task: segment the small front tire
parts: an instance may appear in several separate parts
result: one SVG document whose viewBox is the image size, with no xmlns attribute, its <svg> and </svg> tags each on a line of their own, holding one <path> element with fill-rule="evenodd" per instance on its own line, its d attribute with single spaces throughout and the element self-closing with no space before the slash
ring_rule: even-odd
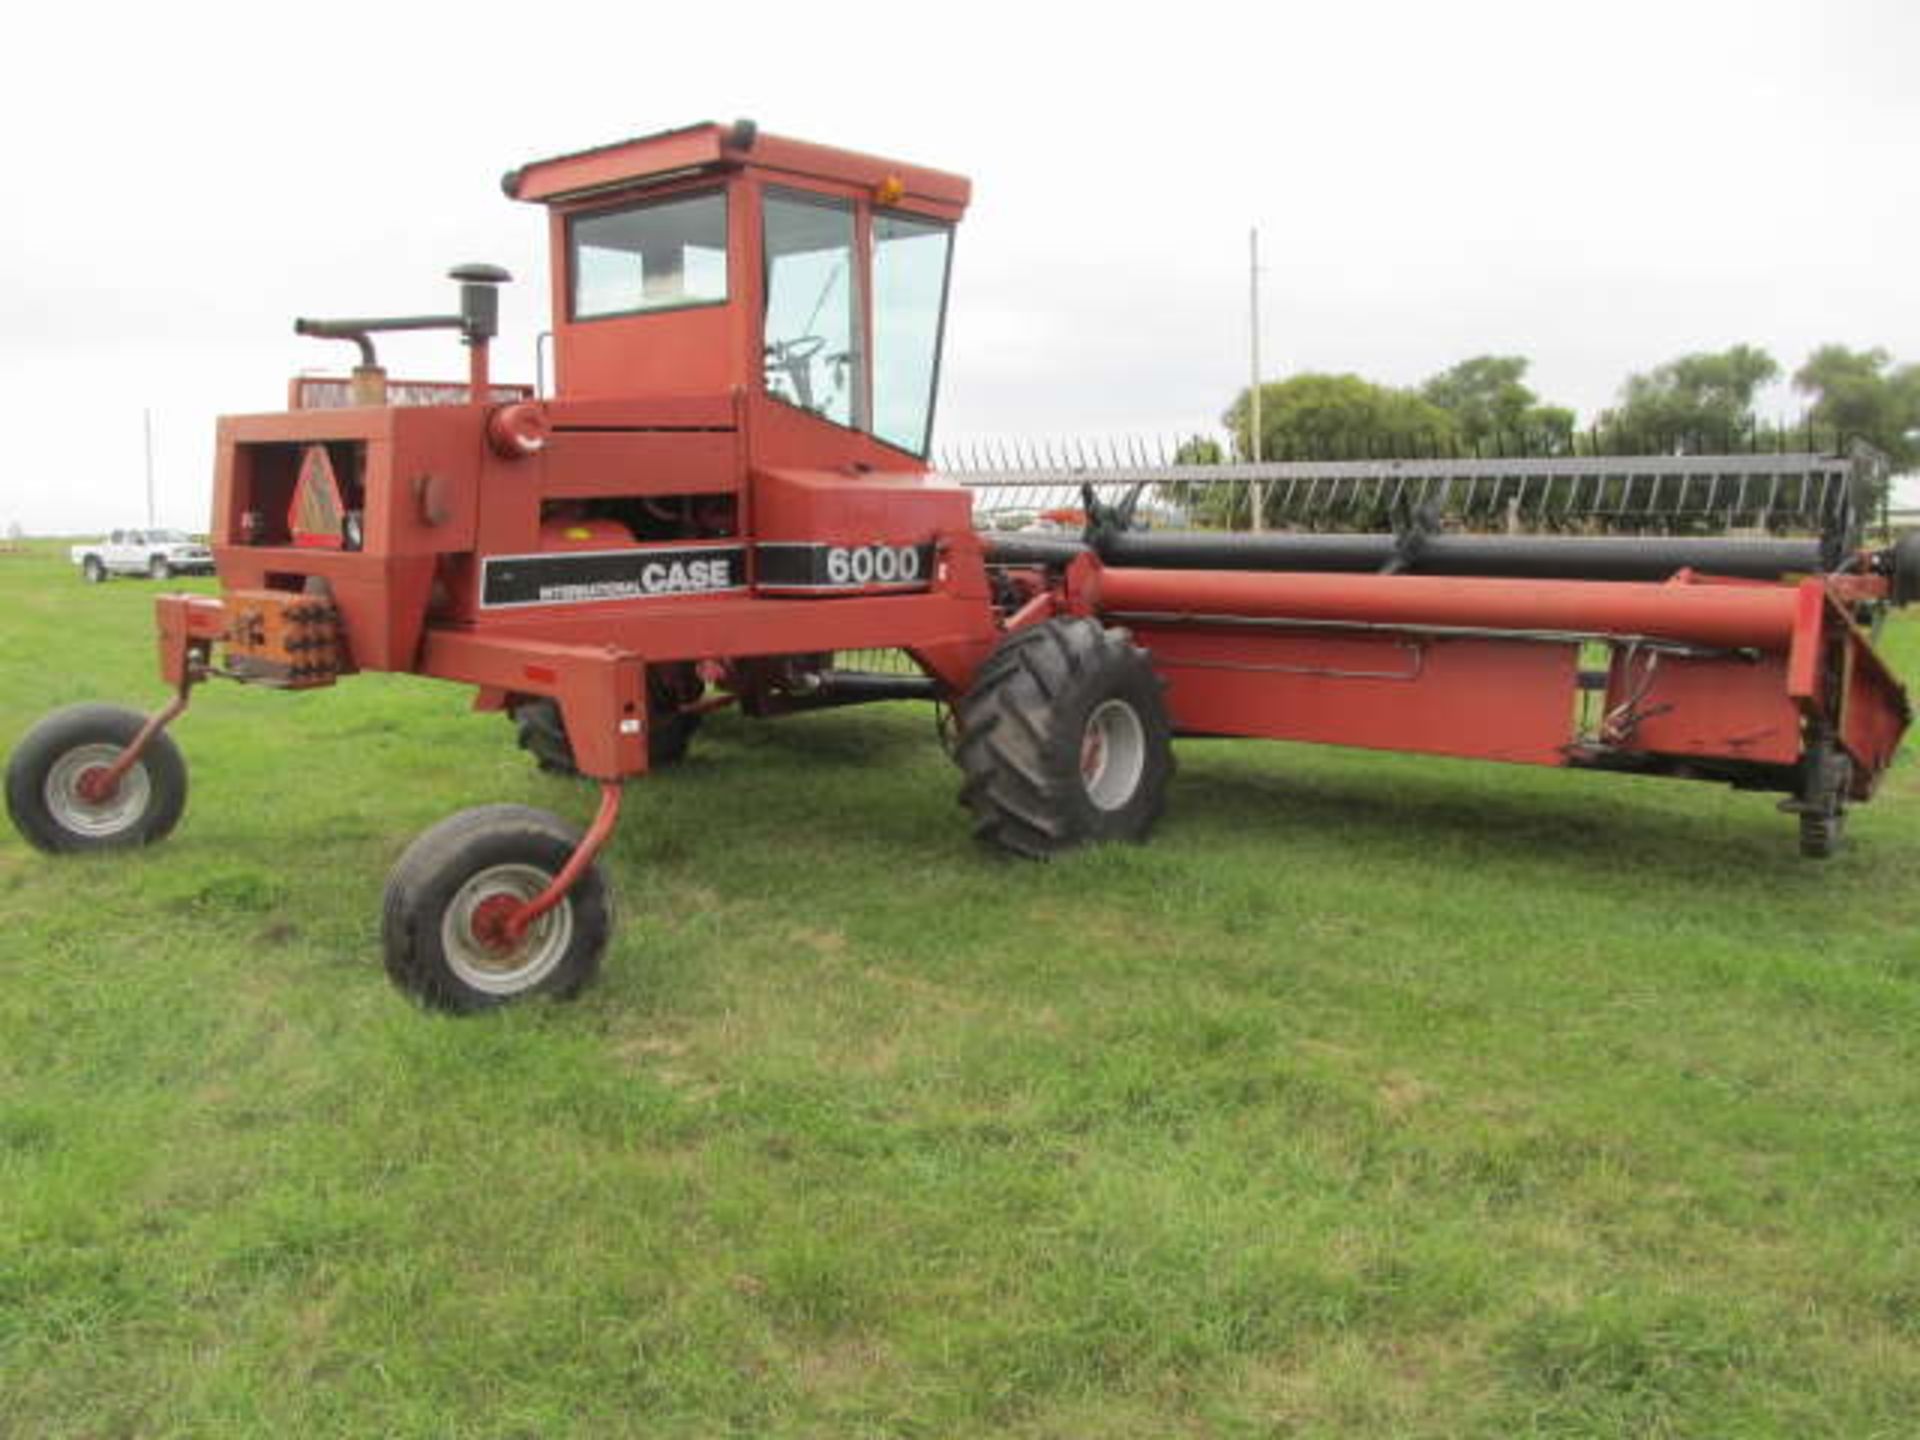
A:
<svg viewBox="0 0 1920 1440">
<path fill-rule="evenodd" d="M 104 583 L 108 577 L 108 571 L 99 556 L 87 555 L 82 562 L 81 574 L 85 583 L 96 585 Z"/>
<path fill-rule="evenodd" d="M 151 558 L 148 570 L 151 579 L 163 582 L 171 578 L 172 570 L 169 562 L 164 556 L 156 555 Z"/>
<path fill-rule="evenodd" d="M 460 812 L 418 836 L 393 867 L 386 888 L 383 931 L 386 970 L 397 986 L 431 1008 L 457 1014 L 475 1013 L 538 994 L 566 1000 L 577 995 L 595 979 L 613 923 L 612 897 L 598 866 L 590 866 L 559 904 L 531 924 L 517 942 L 506 942 L 496 931 L 500 917 L 537 896 L 558 875 L 580 843 L 580 833 L 549 812 L 520 806 L 494 805 Z"/>
<path fill-rule="evenodd" d="M 174 829 L 184 810 L 187 793 L 187 769 L 179 749 L 165 732 L 157 733 L 111 794 L 94 800 L 85 794 L 85 777 L 111 766 L 144 728 L 147 718 L 136 711 L 100 704 L 79 704 L 51 713 L 34 726 L 14 749 L 7 766 L 6 791 L 9 815 L 22 836 L 43 852 L 64 853 L 135 847 L 161 840 Z"/>
</svg>

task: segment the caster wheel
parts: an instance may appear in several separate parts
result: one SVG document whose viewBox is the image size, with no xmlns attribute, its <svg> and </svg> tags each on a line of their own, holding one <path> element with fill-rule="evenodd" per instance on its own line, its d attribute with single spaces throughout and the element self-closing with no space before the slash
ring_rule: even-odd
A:
<svg viewBox="0 0 1920 1440">
<path fill-rule="evenodd" d="M 164 731 L 152 738 L 139 761 L 123 775 L 111 794 L 94 793 L 88 782 L 114 762 L 145 726 L 147 716 L 124 708 L 83 703 L 51 713 L 32 728 L 15 749 L 6 768 L 7 811 L 21 835 L 43 852 L 64 853 L 134 847 L 160 840 L 172 831 L 183 813 L 187 794 L 187 770 L 179 749 Z"/>
<path fill-rule="evenodd" d="M 532 922 L 516 940 L 505 932 L 503 920 L 540 894 L 561 871 L 579 843 L 580 834 L 553 814 L 525 807 L 500 804 L 461 812 L 420 835 L 395 864 L 386 887 L 383 927 L 386 970 L 395 984 L 430 1008 L 465 1015 L 537 995 L 563 999 L 575 997 L 595 979 L 612 926 L 612 898 L 598 865 L 590 867 L 558 905 Z"/>
</svg>

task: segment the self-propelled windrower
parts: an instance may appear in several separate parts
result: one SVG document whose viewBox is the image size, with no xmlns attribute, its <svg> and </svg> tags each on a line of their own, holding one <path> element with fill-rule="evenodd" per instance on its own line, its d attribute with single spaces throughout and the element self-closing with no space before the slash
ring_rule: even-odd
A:
<svg viewBox="0 0 1920 1440">
<path fill-rule="evenodd" d="M 925 698 L 947 703 L 964 801 L 983 840 L 1031 857 L 1146 835 L 1163 808 L 1176 735 L 1269 737 L 1717 781 L 1785 796 L 1809 855 L 1833 851 L 1847 806 L 1870 797 L 1910 720 L 1907 697 L 1871 644 L 1866 622 L 1920 590 L 1920 552 L 1805 540 L 1592 540 L 1438 534 L 1409 521 L 1394 535 L 1144 535 L 1099 505 L 1079 541 L 977 531 L 969 490 L 927 466 L 954 230 L 970 198 L 967 180 L 932 170 L 767 135 L 746 124 L 697 126 L 528 164 L 504 178 L 509 197 L 546 207 L 552 243 L 552 394 L 492 381 L 488 360 L 502 270 L 463 266 L 456 314 L 298 323 L 303 333 L 356 344 L 360 363 L 345 381 L 296 380 L 289 411 L 221 420 L 212 529 L 222 594 L 158 599 L 161 669 L 176 698 L 153 716 L 88 704 L 49 715 L 13 751 L 6 784 L 11 817 L 31 843 L 57 853 L 157 841 L 181 818 L 187 775 L 168 728 L 209 679 L 309 690 L 367 670 L 419 673 L 476 687 L 479 709 L 507 712 L 540 762 L 598 782 L 600 808 L 586 831 L 521 805 L 470 809 L 425 832 L 400 857 L 387 884 L 383 938 L 390 975 L 427 1004 L 467 1012 L 533 993 L 575 994 L 595 975 L 610 927 L 609 887 L 596 858 L 617 820 L 625 781 L 679 758 L 704 714 L 728 705 L 754 717 L 871 700 Z M 375 349 L 387 330 L 456 329 L 472 358 L 464 385 L 413 385 L 387 378 Z M 856 672 L 835 657 L 878 648 L 905 652 L 917 674 Z"/>
</svg>

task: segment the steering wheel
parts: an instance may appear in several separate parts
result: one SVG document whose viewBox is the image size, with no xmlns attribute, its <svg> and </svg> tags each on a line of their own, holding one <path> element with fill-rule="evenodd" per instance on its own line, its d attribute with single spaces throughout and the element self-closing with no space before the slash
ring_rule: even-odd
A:
<svg viewBox="0 0 1920 1440">
<path fill-rule="evenodd" d="M 811 362 L 827 345 L 826 337 L 815 335 L 803 335 L 774 341 L 764 346 L 768 369 L 783 372 L 795 391 L 795 398 L 804 408 L 813 409 Z"/>
<path fill-rule="evenodd" d="M 809 334 L 771 342 L 766 347 L 767 357 L 772 363 L 783 366 L 802 364 L 810 360 L 826 347 L 827 341 L 823 336 Z"/>
</svg>

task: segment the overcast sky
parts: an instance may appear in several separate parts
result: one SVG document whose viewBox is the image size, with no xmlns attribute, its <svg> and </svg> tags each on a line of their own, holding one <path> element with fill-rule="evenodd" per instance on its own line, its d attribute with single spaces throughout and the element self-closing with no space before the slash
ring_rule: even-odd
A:
<svg viewBox="0 0 1920 1440">
<path fill-rule="evenodd" d="M 1879 0 L 1540 0 L 1067 6 L 859 4 L 328 4 L 32 6 L 10 20 L 0 118 L 11 223 L 0 229 L 0 389 L 11 405 L 0 472 L 0 520 L 40 534 L 139 523 L 144 505 L 142 409 L 152 409 L 161 521 L 205 528 L 215 414 L 280 408 L 290 373 L 350 360 L 349 347 L 293 337 L 291 317 L 449 309 L 448 265 L 479 258 L 511 268 L 495 374 L 528 379 L 546 297 L 543 212 L 501 198 L 499 173 L 525 160 L 698 120 L 752 116 L 767 130 L 948 168 L 973 177 L 976 203 L 960 235 L 938 438 L 1178 433 L 1213 424 L 1247 374 L 1247 230 L 1262 230 L 1265 374 L 1324 368 L 1407 385 L 1478 352 L 1524 353 L 1542 397 L 1589 413 L 1611 401 L 1623 376 L 1692 350 L 1755 342 L 1791 368 L 1829 339 L 1920 360 L 1919 6 Z M 444 334 L 382 342 L 394 374 L 459 377 L 464 354 Z M 1798 410 L 1783 388 L 1768 409 Z"/>
</svg>

